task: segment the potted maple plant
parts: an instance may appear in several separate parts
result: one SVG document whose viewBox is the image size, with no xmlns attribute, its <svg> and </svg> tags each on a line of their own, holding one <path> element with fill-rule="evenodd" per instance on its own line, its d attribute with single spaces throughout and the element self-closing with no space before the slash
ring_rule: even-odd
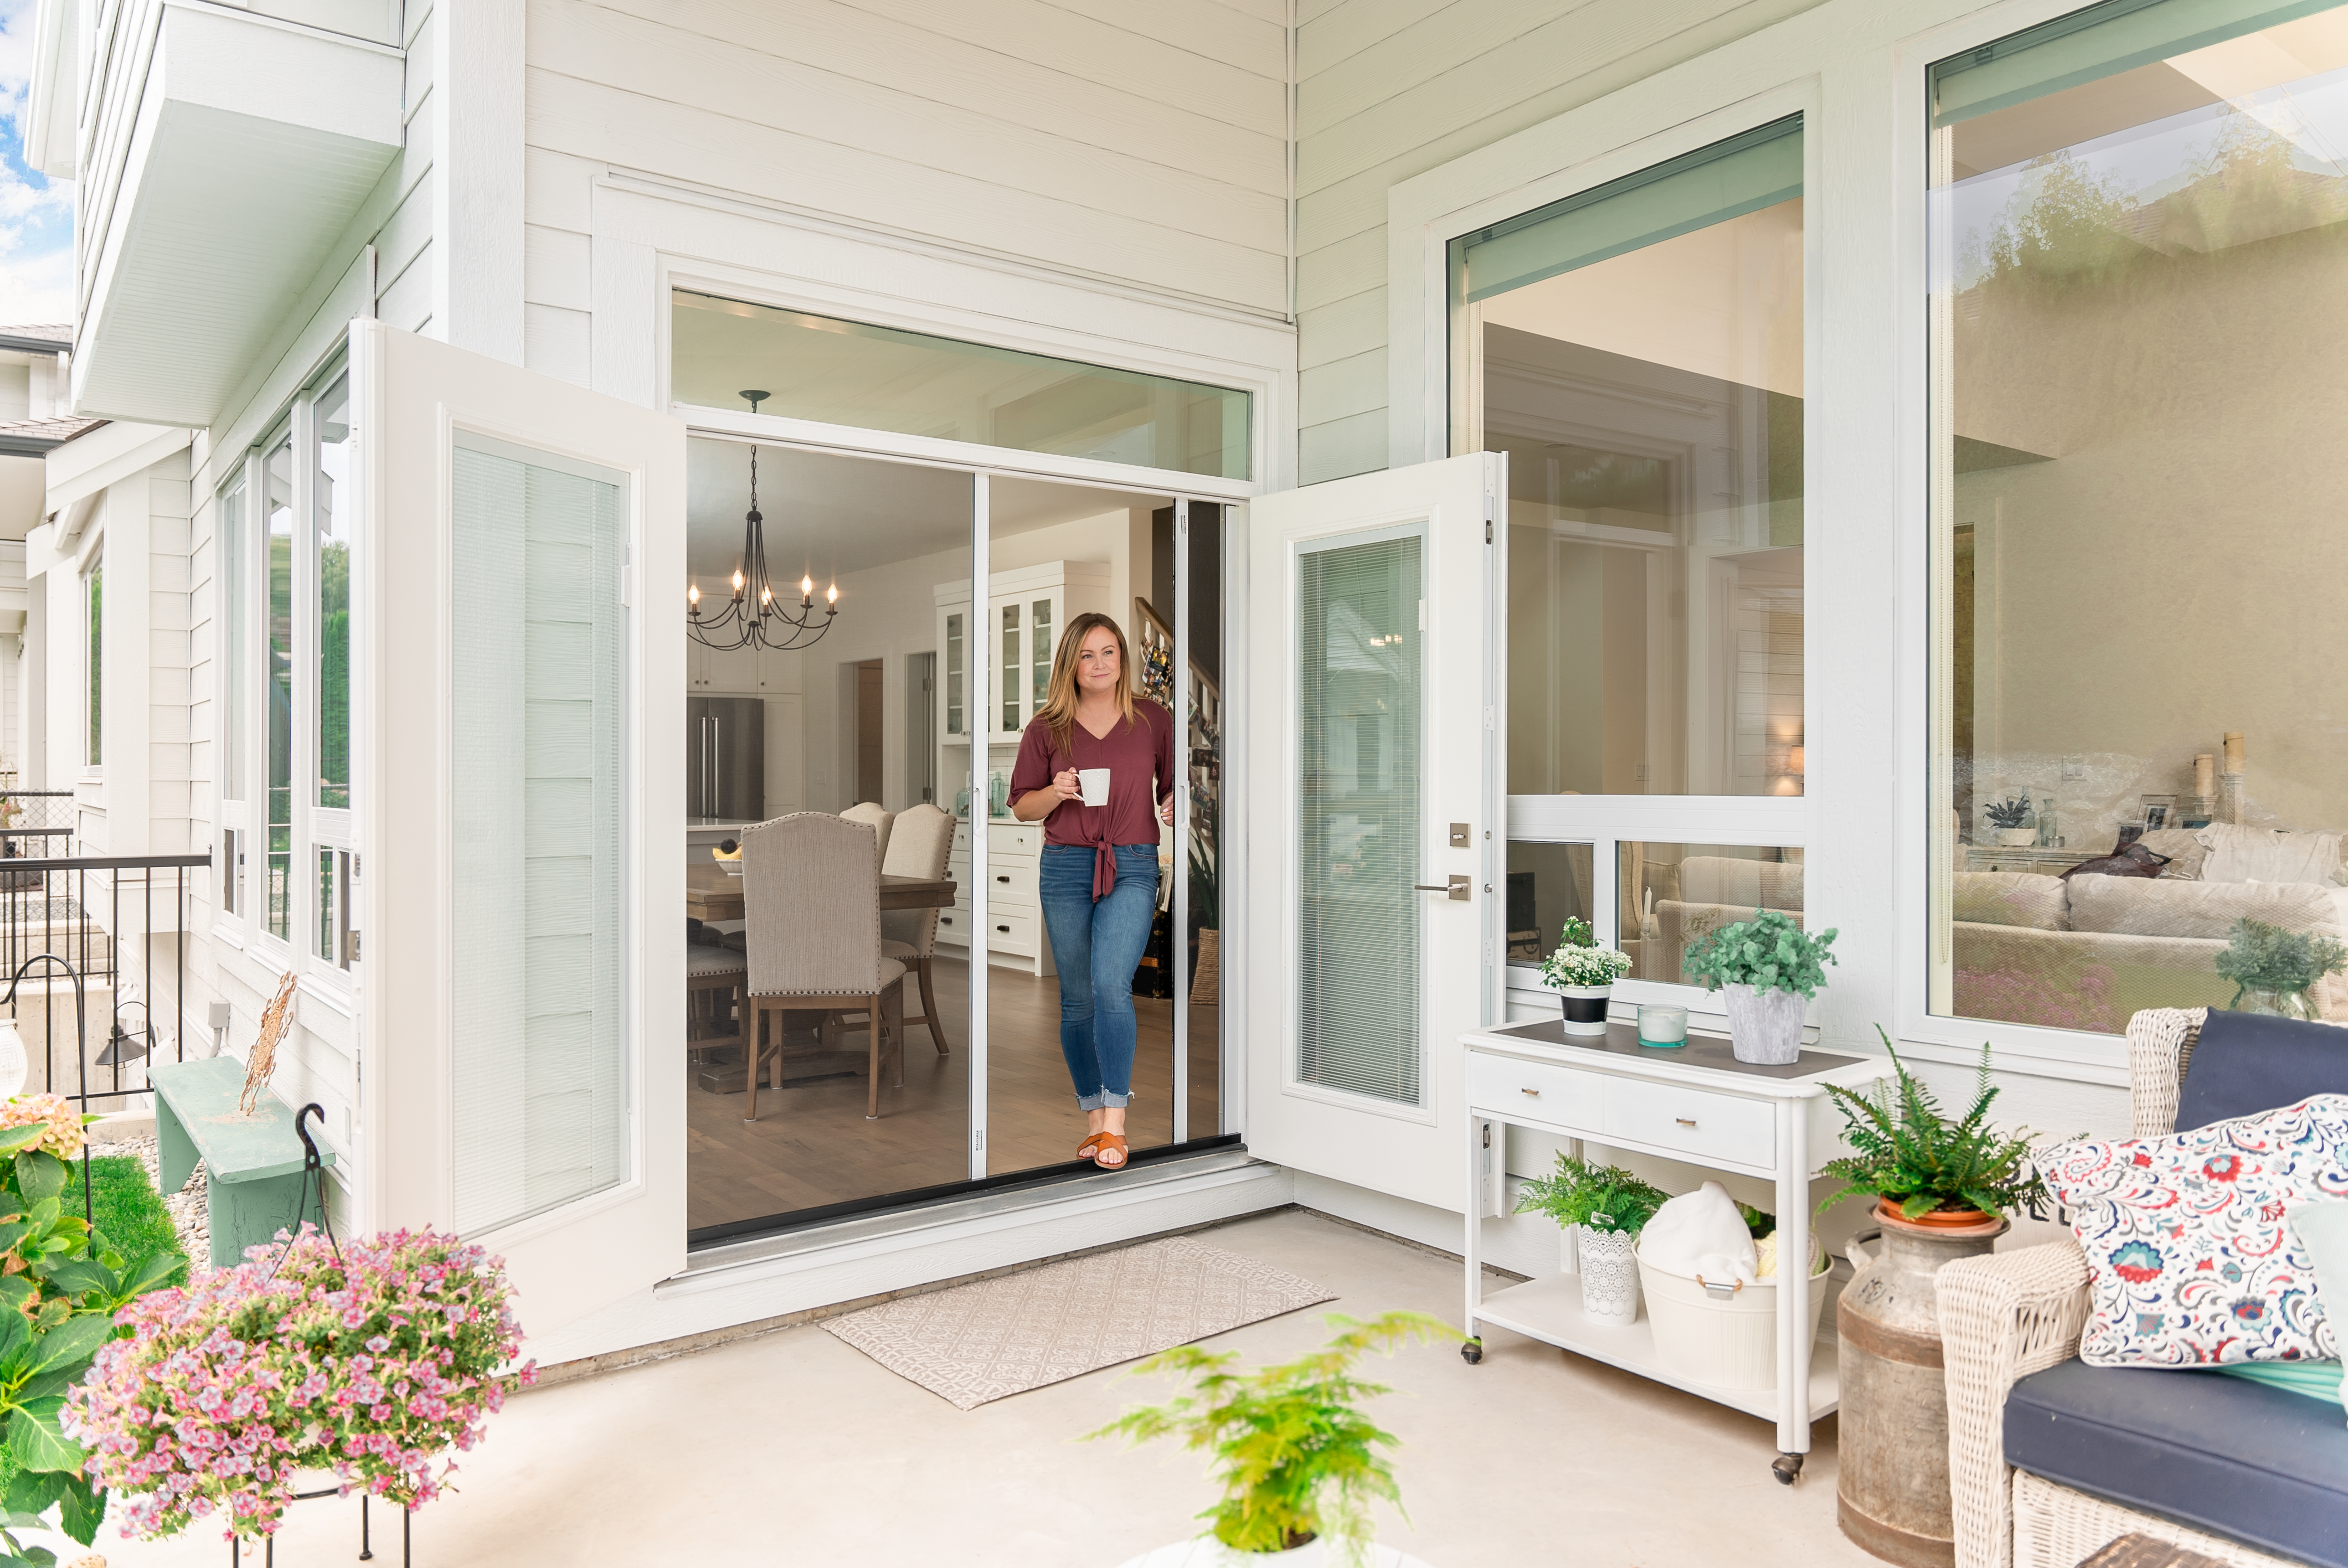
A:
<svg viewBox="0 0 2348 1568">
<path fill-rule="evenodd" d="M 1429 1315 L 1397 1310 L 1365 1322 L 1334 1313 L 1326 1320 L 1339 1331 L 1325 1348 L 1290 1363 L 1240 1372 L 1237 1352 L 1211 1353 L 1189 1345 L 1164 1352 L 1137 1366 L 1134 1374 L 1171 1373 L 1192 1380 L 1196 1390 L 1161 1405 L 1133 1409 L 1087 1438 L 1122 1437 L 1136 1444 L 1169 1436 L 1213 1455 L 1224 1496 L 1199 1516 L 1211 1523 L 1208 1534 L 1134 1558 L 1125 1568 L 1424 1568 L 1418 1561 L 1370 1542 L 1368 1504 L 1378 1500 L 1401 1507 L 1388 1453 L 1397 1440 L 1362 1412 L 1360 1403 L 1391 1390 L 1354 1376 L 1354 1363 L 1373 1349 L 1391 1355 L 1411 1341 L 1457 1340 L 1458 1332 Z"/>
</svg>

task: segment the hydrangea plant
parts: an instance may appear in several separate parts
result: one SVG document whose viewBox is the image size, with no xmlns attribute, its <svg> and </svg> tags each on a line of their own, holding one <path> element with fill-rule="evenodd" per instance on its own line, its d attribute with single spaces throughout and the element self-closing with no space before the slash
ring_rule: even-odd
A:
<svg viewBox="0 0 2348 1568">
<path fill-rule="evenodd" d="M 1828 949 L 1838 933 L 1835 927 L 1810 937 L 1784 911 L 1757 908 L 1753 918 L 1721 927 L 1690 948 L 1683 964 L 1685 973 L 1704 979 L 1708 989 L 1729 984 L 1746 984 L 1760 991 L 1783 990 L 1811 998 L 1826 984 L 1822 965 L 1838 961 Z"/>
<path fill-rule="evenodd" d="M 129 1336 L 101 1349 L 86 1384 L 73 1390 L 67 1424 L 90 1450 L 90 1467 L 107 1485 L 126 1493 L 125 1531 L 146 1539 L 179 1532 L 194 1519 L 225 1512 L 229 1536 L 273 1533 L 292 1499 L 298 1468 L 331 1467 L 344 1483 L 413 1509 L 438 1494 L 456 1467 L 447 1454 L 479 1442 L 488 1415 L 500 1408 L 520 1337 L 500 1261 L 449 1235 L 402 1230 L 339 1245 L 305 1225 L 299 1237 L 250 1248 L 246 1264 L 139 1300 L 120 1315 Z M 535 1379 L 535 1363 L 521 1366 L 510 1380 L 527 1386 Z"/>
</svg>

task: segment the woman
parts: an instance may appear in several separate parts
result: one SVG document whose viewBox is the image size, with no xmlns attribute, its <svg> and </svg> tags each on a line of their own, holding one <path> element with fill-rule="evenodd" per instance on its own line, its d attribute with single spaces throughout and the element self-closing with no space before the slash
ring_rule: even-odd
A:
<svg viewBox="0 0 2348 1568">
<path fill-rule="evenodd" d="M 1138 1032 L 1131 985 L 1148 938 L 1158 896 L 1159 825 L 1172 822 L 1173 719 L 1161 705 L 1132 694 L 1127 639 L 1111 617 L 1088 611 L 1072 619 L 1056 652 L 1045 703 L 1025 731 L 1010 785 L 1016 819 L 1046 824 L 1038 891 L 1061 989 L 1061 1044 L 1088 1132 L 1076 1154 L 1112 1171 L 1128 1163 L 1125 1123 Z M 1107 804 L 1085 805 L 1082 774 L 1108 770 Z"/>
</svg>

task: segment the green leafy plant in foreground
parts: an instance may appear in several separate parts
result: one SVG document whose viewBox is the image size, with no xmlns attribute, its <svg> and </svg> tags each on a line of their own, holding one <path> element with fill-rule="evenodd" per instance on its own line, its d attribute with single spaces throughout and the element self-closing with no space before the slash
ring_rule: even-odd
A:
<svg viewBox="0 0 2348 1568">
<path fill-rule="evenodd" d="M 99 1349 L 117 1336 L 114 1313 L 184 1269 L 186 1259 L 175 1247 L 151 1251 L 141 1259 L 127 1259 L 102 1227 L 93 1232 L 83 1214 L 70 1156 L 82 1151 L 84 1119 L 58 1095 L 20 1096 L 0 1107 L 0 1437 L 13 1469 L 0 1500 L 7 1529 L 26 1528 L 55 1505 L 65 1533 L 88 1545 L 104 1514 L 107 1496 L 84 1475 L 86 1450 L 60 1429 L 67 1391 L 79 1382 Z M 21 1546 L 1 1529 L 0 1568 L 46 1564 L 46 1549 Z"/>
<path fill-rule="evenodd" d="M 2348 967 L 2348 949 L 2335 940 L 2309 932 L 2297 932 L 2246 917 L 2236 920 L 2230 930 L 2229 946 L 2213 959 L 2217 974 L 2237 984 L 2237 991 L 2228 1008 L 2238 1007 L 2247 991 L 2256 989 L 2302 994 L 2325 976 Z"/>
<path fill-rule="evenodd" d="M 1553 1173 L 1526 1181 L 1515 1212 L 1546 1214 L 1562 1226 L 1581 1225 L 1602 1233 L 1637 1235 L 1670 1195 L 1622 1167 L 1600 1164 L 1560 1152 Z"/>
<path fill-rule="evenodd" d="M 1784 990 L 1812 998 L 1826 983 L 1822 965 L 1838 961 L 1828 949 L 1838 933 L 1835 927 L 1809 937 L 1785 911 L 1757 908 L 1752 919 L 1725 926 L 1707 936 L 1688 951 L 1683 966 L 1686 974 L 1703 979 L 1709 989 L 1730 984 L 1747 984 L 1761 991 Z"/>
<path fill-rule="evenodd" d="M 1845 1119 L 1844 1138 L 1854 1153 L 1826 1162 L 1820 1173 L 1847 1184 L 1819 1205 L 1821 1211 L 1852 1194 L 1873 1194 L 1895 1204 L 1902 1217 L 1910 1219 L 1938 1210 L 1977 1210 L 1993 1218 L 2052 1200 L 2031 1160 L 2032 1142 L 2025 1129 L 2005 1133 L 1989 1125 L 1986 1113 L 2000 1091 L 1991 1080 L 1989 1046 L 1984 1045 L 1973 1100 L 1962 1117 L 1951 1122 L 1926 1086 L 1909 1072 L 1879 1025 L 1878 1030 L 1896 1071 L 1893 1083 L 1879 1081 L 1871 1096 L 1828 1084 Z"/>
<path fill-rule="evenodd" d="M 1326 1348 L 1292 1362 L 1241 1373 L 1236 1352 L 1211 1354 L 1193 1345 L 1177 1348 L 1144 1361 L 1134 1374 L 1169 1373 L 1192 1379 L 1196 1391 L 1162 1405 L 1138 1409 L 1086 1436 L 1089 1440 L 1119 1436 L 1135 1444 L 1165 1437 L 1179 1438 L 1187 1449 L 1210 1450 L 1225 1496 L 1197 1517 L 1210 1521 L 1215 1539 L 1236 1552 L 1267 1553 L 1292 1549 L 1325 1534 L 1349 1560 L 1356 1560 L 1369 1535 L 1368 1504 L 1374 1498 L 1401 1507 L 1387 1452 L 1397 1443 L 1356 1407 L 1391 1389 L 1354 1377 L 1353 1364 L 1373 1349 L 1391 1355 L 1412 1340 L 1457 1340 L 1458 1331 L 1429 1315 L 1397 1310 L 1366 1322 L 1331 1313 L 1325 1320 L 1339 1331 Z"/>
</svg>

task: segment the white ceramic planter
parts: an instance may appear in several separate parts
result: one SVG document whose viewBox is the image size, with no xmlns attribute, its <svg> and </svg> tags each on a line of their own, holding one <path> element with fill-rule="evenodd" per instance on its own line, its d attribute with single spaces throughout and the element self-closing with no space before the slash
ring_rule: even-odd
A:
<svg viewBox="0 0 2348 1568">
<path fill-rule="evenodd" d="M 1580 1227 L 1578 1241 L 1581 1285 L 1584 1316 L 1594 1323 L 1627 1327 L 1638 1320 L 1639 1282 L 1635 1235 Z"/>
<path fill-rule="evenodd" d="M 1602 1037 L 1607 1031 L 1611 986 L 1589 987 L 1555 987 L 1560 996 L 1563 1017 L 1561 1029 L 1567 1036 Z"/>
<path fill-rule="evenodd" d="M 1426 1568 L 1429 1565 L 1392 1547 L 1373 1544 L 1353 1560 L 1324 1540 L 1316 1540 L 1292 1551 L 1274 1553 L 1243 1553 L 1233 1552 L 1209 1535 L 1189 1542 L 1165 1546 L 1121 1564 L 1119 1568 Z"/>
<path fill-rule="evenodd" d="M 1996 830 L 2000 845 L 2010 847 L 2034 847 L 2037 841 L 2037 829 L 2030 827 Z"/>
<path fill-rule="evenodd" d="M 1761 991 L 1747 984 L 1731 983 L 1723 987 L 1735 1060 L 1752 1064 L 1784 1064 L 1795 1062 L 1798 1057 L 1806 999 L 1799 992 L 1781 990 Z"/>
</svg>

